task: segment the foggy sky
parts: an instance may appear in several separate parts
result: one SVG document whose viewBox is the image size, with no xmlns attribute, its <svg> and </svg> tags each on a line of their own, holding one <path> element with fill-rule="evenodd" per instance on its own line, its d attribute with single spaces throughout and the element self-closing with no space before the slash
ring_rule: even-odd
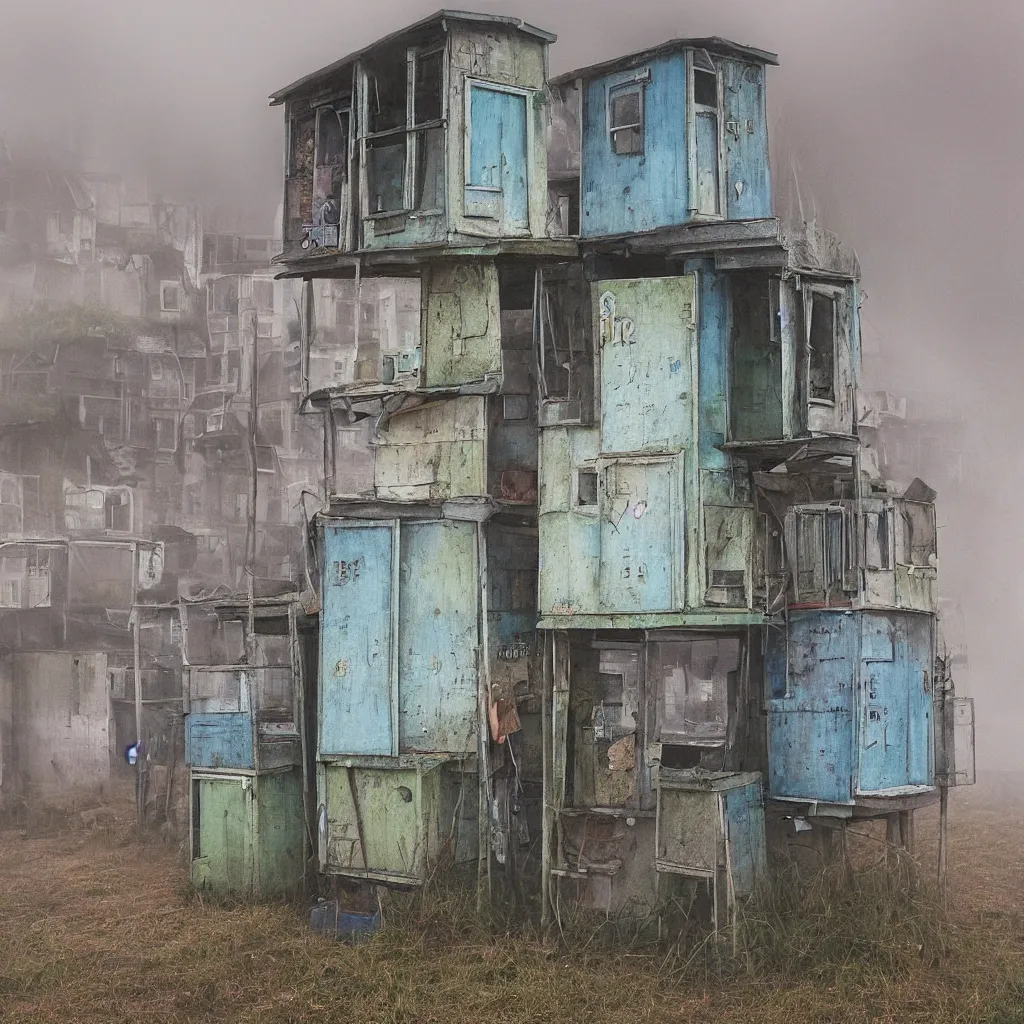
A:
<svg viewBox="0 0 1024 1024">
<path fill-rule="evenodd" d="M 1022 408 L 1021 290 L 1013 245 L 1022 221 L 1024 4 L 1008 0 L 951 3 L 947 0 L 623 0 L 473 0 L 470 9 L 518 16 L 560 35 L 550 52 L 552 74 L 680 36 L 720 35 L 780 53 L 781 68 L 769 69 L 767 86 L 777 212 L 783 212 L 795 166 L 805 205 L 859 253 L 864 277 L 863 321 L 866 344 L 882 348 L 892 368 L 892 390 L 938 388 L 963 393 L 971 417 L 975 458 L 961 494 L 939 494 L 941 580 L 963 595 L 979 724 L 980 763 L 1024 765 L 1024 690 L 1015 642 L 1024 605 L 1024 541 L 1018 515 L 1016 416 Z M 305 0 L 300 4 L 259 0 L 89 0 L 5 0 L 0 13 L 0 131 L 14 144 L 67 145 L 75 134 L 118 166 L 146 173 L 154 184 L 219 210 L 222 224 L 271 233 L 282 187 L 282 110 L 266 106 L 269 92 L 433 11 L 440 0 Z M 949 519 L 978 523 L 951 534 Z"/>
</svg>

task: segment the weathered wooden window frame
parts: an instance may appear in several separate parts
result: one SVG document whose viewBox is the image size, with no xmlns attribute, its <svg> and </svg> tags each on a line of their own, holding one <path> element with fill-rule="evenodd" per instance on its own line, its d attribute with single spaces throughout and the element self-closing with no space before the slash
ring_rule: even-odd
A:
<svg viewBox="0 0 1024 1024">
<path fill-rule="evenodd" d="M 323 102 L 318 99 L 312 107 L 314 112 L 314 152 L 312 172 L 313 178 L 311 185 L 315 197 L 316 175 L 321 142 L 321 118 L 328 110 L 338 121 L 341 128 L 342 116 L 348 119 L 345 125 L 345 137 L 346 149 L 344 194 L 340 203 L 337 246 L 340 250 L 346 246 L 348 232 L 349 210 L 351 203 L 351 130 L 352 106 L 350 101 L 347 107 L 339 100 Z M 308 235 L 304 244 L 309 242 Z"/>
<path fill-rule="evenodd" d="M 181 312 L 181 293 L 182 291 L 181 282 L 170 280 L 161 280 L 160 285 L 160 306 L 161 312 Z M 165 298 L 165 292 L 169 289 L 173 289 L 175 294 L 175 305 L 171 306 L 166 303 Z"/>
<path fill-rule="evenodd" d="M 925 511 L 930 529 L 930 546 L 929 558 L 937 559 L 938 555 L 937 546 L 937 526 L 934 503 L 915 501 L 906 499 L 902 502 L 901 515 L 905 538 L 904 543 L 906 559 L 906 564 L 914 569 L 925 568 L 935 568 L 931 561 L 919 562 L 913 559 L 913 525 L 910 508 L 920 509 Z"/>
<path fill-rule="evenodd" d="M 666 746 L 696 748 L 705 750 L 729 747 L 729 721 L 736 712 L 730 701 L 728 671 L 711 680 L 713 687 L 721 690 L 720 699 L 725 707 L 726 719 L 721 737 L 695 735 L 696 729 L 691 732 L 672 731 L 668 726 L 667 699 L 669 693 L 664 672 L 652 679 L 653 669 L 649 666 L 646 676 L 647 687 L 654 690 L 655 734 L 652 741 Z M 707 634 L 686 637 L 668 634 L 657 636 L 651 634 L 650 640 L 661 645 L 689 645 L 691 662 L 693 645 L 697 643 L 713 643 L 717 645 L 716 668 L 718 672 L 722 653 L 722 645 L 732 642 L 737 644 L 736 672 L 743 672 L 747 659 L 746 647 L 749 642 L 744 637 L 732 634 L 718 636 Z M 688 702 L 687 698 L 693 691 L 684 688 L 682 695 L 682 708 L 699 705 L 697 701 Z M 694 720 L 684 719 L 691 727 L 703 724 Z M 648 644 L 647 653 L 647 665 L 651 663 L 651 650 Z"/>
<path fill-rule="evenodd" d="M 570 489 L 571 510 L 576 514 L 597 518 L 600 511 L 600 499 L 601 473 L 597 462 L 593 461 L 575 465 L 572 470 Z M 581 501 L 580 482 L 580 476 L 585 473 L 595 476 L 595 499 L 592 504 Z"/>
<path fill-rule="evenodd" d="M 807 400 L 810 405 L 835 408 L 839 390 L 838 384 L 840 317 L 839 299 L 844 295 L 843 289 L 824 285 L 805 283 L 802 290 L 803 298 L 803 320 L 806 375 Z M 832 307 L 832 398 L 814 397 L 811 393 L 811 367 L 814 350 L 811 345 L 811 335 L 813 324 L 813 305 L 815 296 L 830 299 Z"/>
<path fill-rule="evenodd" d="M 725 162 L 723 120 L 723 87 L 721 69 L 706 49 L 691 49 L 686 51 L 686 73 L 687 77 L 686 104 L 687 159 L 689 184 L 688 191 L 689 214 L 694 220 L 721 220 L 726 218 Z M 715 115 L 717 127 L 717 213 L 701 213 L 696 203 L 697 189 L 697 126 L 696 119 L 698 111 L 713 111 Z M 713 72 L 716 78 L 717 104 L 715 108 L 695 102 L 695 70 L 707 73 Z M 696 68 L 697 54 L 701 54 L 711 67 Z"/>
<path fill-rule="evenodd" d="M 635 156 L 642 157 L 646 154 L 646 88 L 652 79 L 649 67 L 639 70 L 629 77 L 609 82 L 605 87 L 606 126 L 612 153 L 616 156 L 623 157 Z M 614 124 L 612 114 L 614 101 L 619 95 L 636 94 L 638 98 L 638 121 L 634 123 Z M 616 137 L 619 132 L 639 130 L 640 149 L 620 153 L 616 148 Z"/>
<path fill-rule="evenodd" d="M 423 216 L 444 214 L 444 208 L 416 209 L 415 201 L 417 165 L 416 140 L 419 134 L 438 128 L 445 129 L 448 122 L 448 43 L 444 42 L 417 48 L 409 47 L 406 56 L 406 120 L 403 126 L 372 133 L 367 131 L 369 124 L 369 81 L 371 76 L 364 64 L 360 66 L 358 79 L 360 84 L 359 114 L 360 132 L 358 139 L 360 159 L 362 217 L 366 220 L 385 219 L 403 214 Z M 403 206 L 399 209 L 370 211 L 370 179 L 367 155 L 369 144 L 375 140 L 404 136 L 405 152 L 405 165 L 403 185 Z M 441 53 L 440 117 L 420 123 L 416 121 L 415 101 L 416 69 L 417 61 Z"/>
<path fill-rule="evenodd" d="M 532 178 L 529 158 L 534 151 L 534 131 L 533 120 L 530 116 L 530 103 L 537 91 L 499 84 L 466 76 L 464 80 L 464 101 L 465 123 L 463 163 L 464 167 L 463 216 L 483 220 L 500 220 L 500 214 L 467 212 L 466 192 L 471 191 L 501 196 L 505 190 L 502 185 L 493 186 L 471 183 L 472 125 L 471 104 L 473 88 L 478 88 L 509 95 L 521 96 L 524 100 L 526 119 L 526 165 L 524 169 L 526 175 L 528 234 L 533 228 L 529 199 Z"/>
</svg>

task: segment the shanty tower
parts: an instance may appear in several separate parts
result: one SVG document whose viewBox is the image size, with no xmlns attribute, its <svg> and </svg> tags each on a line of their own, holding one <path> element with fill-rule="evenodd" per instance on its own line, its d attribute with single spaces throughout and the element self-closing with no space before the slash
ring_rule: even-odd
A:
<svg viewBox="0 0 1024 1024">
<path fill-rule="evenodd" d="M 488 851 L 511 868 L 540 822 L 540 670 L 535 638 L 537 553 L 537 392 L 533 343 L 539 268 L 577 256 L 574 241 L 548 238 L 546 149 L 548 34 L 514 19 L 443 11 L 300 80 L 271 97 L 284 106 L 287 147 L 281 274 L 303 279 L 304 411 L 323 415 L 329 493 L 316 525 L 321 603 L 316 818 L 321 872 L 384 883 L 420 884 L 437 863 L 479 860 L 490 878 Z"/>
<path fill-rule="evenodd" d="M 549 203 L 553 231 L 579 236 L 582 264 L 571 281 L 542 270 L 540 333 L 540 626 L 547 636 L 552 722 L 545 908 L 557 904 L 552 888 L 612 912 L 660 905 L 672 894 L 705 897 L 716 921 L 752 888 L 765 859 L 765 797 L 770 837 L 795 815 L 825 825 L 857 815 L 896 817 L 935 798 L 932 704 L 935 564 L 933 495 L 921 484 L 898 496 L 860 467 L 856 417 L 859 364 L 859 269 L 837 240 L 811 223 L 785 233 L 772 213 L 764 80 L 774 54 L 715 38 L 678 40 L 553 79 Z"/>
</svg>

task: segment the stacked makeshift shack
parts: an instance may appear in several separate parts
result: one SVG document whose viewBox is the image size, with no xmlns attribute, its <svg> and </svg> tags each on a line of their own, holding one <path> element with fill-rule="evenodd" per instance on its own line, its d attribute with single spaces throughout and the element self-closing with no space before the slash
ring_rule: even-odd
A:
<svg viewBox="0 0 1024 1024">
<path fill-rule="evenodd" d="M 441 866 L 466 862 L 541 886 L 544 911 L 573 899 L 611 912 L 647 913 L 680 896 L 718 919 L 754 888 L 769 852 L 795 829 L 829 838 L 855 817 L 887 817 L 894 842 L 912 843 L 912 814 L 955 777 L 943 722 L 952 722 L 947 679 L 935 682 L 936 570 L 934 495 L 921 481 L 896 494 L 861 464 L 856 417 L 860 355 L 858 267 L 833 238 L 812 224 L 786 235 L 772 211 L 764 85 L 775 55 L 716 38 L 679 40 L 548 81 L 548 34 L 510 18 L 442 12 L 282 89 L 287 136 L 282 275 L 302 279 L 302 410 L 323 416 L 326 496 L 313 531 L 320 591 L 314 834 L 320 873 L 373 883 L 421 885 Z"/>
</svg>

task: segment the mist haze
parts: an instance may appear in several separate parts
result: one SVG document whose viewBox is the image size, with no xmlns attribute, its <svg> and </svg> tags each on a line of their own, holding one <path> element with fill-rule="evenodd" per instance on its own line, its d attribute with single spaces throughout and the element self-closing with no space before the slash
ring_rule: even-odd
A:
<svg viewBox="0 0 1024 1024">
<path fill-rule="evenodd" d="M 808 2 L 802 0 L 665 3 L 556 2 L 475 0 L 470 9 L 519 16 L 560 36 L 551 49 L 551 73 L 559 73 L 678 36 L 719 35 L 779 53 L 781 67 L 767 74 L 776 214 L 786 215 L 799 193 L 806 217 L 813 213 L 857 252 L 863 269 L 863 343 L 887 375 L 865 385 L 962 401 L 969 421 L 962 489 L 938 493 L 940 586 L 963 603 L 971 668 L 968 694 L 977 698 L 979 766 L 1024 768 L 1019 736 L 1024 720 L 1012 644 L 1018 630 L 1023 552 L 1016 520 L 1015 433 L 1011 428 L 1024 368 L 1019 342 L 1018 273 L 1010 249 L 1021 217 L 1015 203 L 1024 146 L 1019 128 L 1024 10 L 1008 2 Z M 67 152 L 123 171 L 145 174 L 153 187 L 202 204 L 206 220 L 254 232 L 273 233 L 281 191 L 283 115 L 266 104 L 269 92 L 435 10 L 436 0 L 352 4 L 312 0 L 302 5 L 185 1 L 161 7 L 115 0 L 31 4 L 13 0 L 0 50 L 0 133 L 10 146 L 62 160 Z"/>
</svg>

